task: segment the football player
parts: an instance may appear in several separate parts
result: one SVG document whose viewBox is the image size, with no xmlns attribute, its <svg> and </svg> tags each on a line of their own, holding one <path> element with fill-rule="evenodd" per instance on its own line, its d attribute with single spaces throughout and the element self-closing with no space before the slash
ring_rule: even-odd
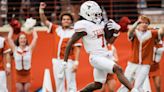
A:
<svg viewBox="0 0 164 92">
<path fill-rule="evenodd" d="M 111 52 L 110 54 L 107 48 L 107 42 L 104 36 L 104 27 L 105 25 L 102 20 L 102 11 L 100 7 L 96 2 L 92 1 L 87 1 L 83 3 L 80 8 L 80 12 L 81 20 L 77 21 L 74 26 L 75 32 L 68 44 L 65 52 L 64 61 L 67 61 L 65 62 L 63 62 L 63 67 L 66 67 L 68 58 L 71 48 L 73 44 L 74 43 L 81 38 L 83 38 L 82 39 L 86 52 L 89 53 L 89 61 L 92 66 L 93 66 L 94 70 L 93 69 L 94 75 L 94 82 L 93 82 L 89 84 L 84 88 L 79 92 L 91 92 L 95 90 L 100 89 L 102 88 L 102 84 L 105 83 L 106 79 L 108 73 L 112 73 L 111 74 L 115 73 L 122 84 L 123 84 L 130 90 L 131 90 L 134 92 L 136 90 L 131 88 L 133 88 L 132 84 L 128 81 L 124 75 L 121 67 L 115 63 L 112 57 Z M 118 30 L 120 29 L 120 25 L 119 25 L 114 21 L 110 19 L 106 26 L 108 29 L 110 34 L 110 30 Z M 117 38 L 119 32 L 115 33 L 114 32 L 112 37 L 111 37 L 109 42 L 113 42 L 114 39 Z"/>
</svg>

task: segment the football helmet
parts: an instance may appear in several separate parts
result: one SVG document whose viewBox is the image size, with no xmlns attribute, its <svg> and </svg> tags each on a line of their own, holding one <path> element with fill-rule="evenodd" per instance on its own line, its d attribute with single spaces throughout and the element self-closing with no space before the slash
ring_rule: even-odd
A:
<svg viewBox="0 0 164 92">
<path fill-rule="evenodd" d="M 91 21 L 97 24 L 101 22 L 102 20 L 102 10 L 98 4 L 94 1 L 87 1 L 83 3 L 80 8 L 80 13 L 78 14 L 87 20 Z"/>
</svg>

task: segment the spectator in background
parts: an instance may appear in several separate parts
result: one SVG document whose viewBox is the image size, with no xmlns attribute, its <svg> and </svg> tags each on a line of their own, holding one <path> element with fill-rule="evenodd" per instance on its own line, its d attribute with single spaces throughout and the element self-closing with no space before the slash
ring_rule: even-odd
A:
<svg viewBox="0 0 164 92">
<path fill-rule="evenodd" d="M 161 86 L 161 82 L 160 71 L 160 63 L 164 50 L 163 43 L 161 40 L 160 43 L 159 41 L 155 47 L 154 57 L 154 61 L 152 65 L 151 66 L 149 76 L 149 78 L 153 79 L 153 80 L 155 87 L 156 92 L 162 92 L 160 90 Z"/>
<path fill-rule="evenodd" d="M 79 14 L 78 14 L 80 10 L 80 6 L 82 2 L 83 1 L 71 0 L 70 1 L 70 5 L 72 9 L 70 10 L 72 10 L 72 14 L 74 17 L 74 21 L 76 22 L 79 18 Z"/>
<path fill-rule="evenodd" d="M 125 16 L 121 18 L 118 23 L 121 27 L 120 32 L 127 32 L 128 30 L 128 26 L 131 22 L 129 18 Z"/>
<path fill-rule="evenodd" d="M 149 75 L 145 81 L 143 87 L 144 91 L 146 92 L 150 92 L 154 91 L 152 86 L 149 81 L 149 77 L 151 81 L 152 78 L 155 88 L 155 92 L 161 92 L 160 88 L 161 90 L 161 81 L 160 68 L 160 64 L 164 50 L 164 44 L 162 40 L 160 40 L 156 42 L 156 46 L 154 48 L 154 54 L 153 59 L 154 61 L 152 65 L 151 66 Z"/>
<path fill-rule="evenodd" d="M 27 20 L 25 19 L 30 17 L 30 7 L 31 9 L 30 5 L 31 7 L 30 3 L 31 4 L 30 0 L 22 0 L 21 3 L 21 11 L 20 12 L 21 16 L 20 16 L 22 20 Z"/>
<path fill-rule="evenodd" d="M 108 20 L 109 18 L 113 19 L 118 23 L 121 18 L 125 16 L 127 16 L 132 22 L 133 24 L 135 20 L 136 22 L 137 16 L 138 18 L 138 13 L 137 6 L 138 0 L 108 0 L 110 1 L 104 0 L 93 0 L 96 1 L 102 6 L 103 6 L 104 10 L 106 10 Z"/>
<path fill-rule="evenodd" d="M 2 25 L 6 24 L 7 14 L 7 0 L 0 0 L 0 26 L 4 26 Z"/>
<path fill-rule="evenodd" d="M 39 9 L 40 8 L 38 8 L 41 0 L 30 0 L 31 4 L 30 2 L 30 6 L 33 8 L 30 10 L 35 11 L 31 13 L 33 14 L 31 15 L 34 19 L 38 20 L 37 21 L 36 25 L 38 26 L 42 25 L 40 24 L 39 11 L 38 13 Z"/>
<path fill-rule="evenodd" d="M 10 61 L 11 63 L 10 56 L 10 52 L 9 54 L 10 50 L 6 42 L 5 38 L 0 36 L 0 83 L 1 81 L 0 86 L 0 92 L 8 92 L 7 85 L 7 79 L 6 75 L 10 74 L 10 67 L 11 69 Z"/>
<path fill-rule="evenodd" d="M 72 26 L 74 19 L 73 21 L 73 16 L 69 13 L 62 13 L 60 17 L 61 25 L 54 24 L 48 20 L 44 13 L 44 9 L 46 8 L 46 4 L 43 2 L 41 2 L 39 11 L 41 20 L 44 24 L 45 25 L 47 26 L 49 30 L 46 31 L 49 33 L 53 33 L 55 38 L 54 54 L 54 58 L 52 60 L 53 66 L 53 70 L 56 86 L 56 92 L 65 92 L 65 80 L 66 78 L 67 86 L 67 92 L 77 92 L 76 81 L 76 72 L 78 68 L 78 61 L 80 53 L 80 48 L 82 44 L 79 42 L 75 43 L 73 47 L 71 49 L 71 55 L 69 55 L 69 59 L 67 69 L 65 71 L 61 72 L 59 71 L 63 69 L 62 68 L 61 66 L 63 65 L 64 53 L 68 42 L 74 33 L 75 32 Z"/>
<path fill-rule="evenodd" d="M 18 20 L 20 16 L 20 10 L 21 4 L 21 0 L 8 0 L 8 11 L 7 16 L 8 24 L 10 22 L 14 15 L 14 18 Z"/>
<path fill-rule="evenodd" d="M 147 6 L 147 8 L 161 8 L 162 4 L 162 0 L 146 0 Z"/>
<path fill-rule="evenodd" d="M 113 19 L 118 22 L 119 21 L 121 17 L 126 16 L 130 19 L 133 24 L 137 19 L 138 17 L 138 11 L 137 6 L 138 0 L 120 0 L 122 1 L 118 0 L 113 0 L 113 4 L 112 2 L 113 8 L 113 14 L 112 12 L 113 16 Z"/>
<path fill-rule="evenodd" d="M 22 0 L 21 4 L 21 8 L 20 12 L 21 16 L 20 15 L 21 22 L 23 22 L 28 18 L 33 17 L 31 18 L 36 18 L 36 13 L 37 15 L 35 7 L 37 6 L 32 6 L 32 2 L 33 4 L 32 0 Z"/>
<path fill-rule="evenodd" d="M 131 42 L 131 50 L 130 59 L 126 68 L 125 73 L 126 78 L 131 82 L 132 82 L 134 78 L 135 82 L 134 83 L 134 88 L 136 88 L 140 91 L 138 92 L 143 92 L 143 88 L 142 87 L 147 76 L 148 76 L 150 68 L 150 66 L 153 62 L 153 58 L 154 48 L 156 41 L 160 38 L 164 36 L 164 30 L 157 31 L 157 30 L 152 29 L 148 29 L 149 23 L 150 25 L 150 19 L 146 16 L 143 15 L 139 16 L 137 21 L 134 23 L 133 27 L 128 30 L 128 37 Z M 122 85 L 118 90 L 118 92 L 128 92 L 128 89 L 124 86 Z"/>
<path fill-rule="evenodd" d="M 9 32 L 8 35 L 8 39 L 9 45 L 11 48 L 12 49 L 15 63 L 16 73 L 16 92 L 30 92 L 31 82 L 31 66 L 32 54 L 33 50 L 36 45 L 37 39 L 38 38 L 37 34 L 35 30 L 32 32 L 33 36 L 32 42 L 29 45 L 28 42 L 27 37 L 25 33 L 20 33 L 17 38 L 15 42 L 15 44 L 12 38 L 13 34 L 14 34 L 15 30 L 20 30 L 21 26 L 20 22 L 17 21 L 19 20 L 12 19 L 10 23 L 10 24 L 12 28 Z"/>
</svg>

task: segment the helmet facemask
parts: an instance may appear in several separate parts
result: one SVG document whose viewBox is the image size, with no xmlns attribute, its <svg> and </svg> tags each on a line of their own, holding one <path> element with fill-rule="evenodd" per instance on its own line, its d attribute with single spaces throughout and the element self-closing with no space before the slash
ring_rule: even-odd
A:
<svg viewBox="0 0 164 92">
<path fill-rule="evenodd" d="M 97 24 L 101 23 L 102 19 L 102 13 L 95 13 L 93 16 L 93 17 L 92 21 Z"/>
</svg>

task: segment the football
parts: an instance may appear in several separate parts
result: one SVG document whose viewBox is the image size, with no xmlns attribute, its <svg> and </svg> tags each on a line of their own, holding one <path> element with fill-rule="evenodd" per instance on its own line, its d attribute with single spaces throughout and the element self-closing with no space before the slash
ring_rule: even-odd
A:
<svg viewBox="0 0 164 92">
<path fill-rule="evenodd" d="M 105 24 L 104 28 L 104 32 L 105 38 L 109 43 L 110 38 L 113 37 L 114 29 L 110 30 L 108 30 L 107 24 Z"/>
</svg>

